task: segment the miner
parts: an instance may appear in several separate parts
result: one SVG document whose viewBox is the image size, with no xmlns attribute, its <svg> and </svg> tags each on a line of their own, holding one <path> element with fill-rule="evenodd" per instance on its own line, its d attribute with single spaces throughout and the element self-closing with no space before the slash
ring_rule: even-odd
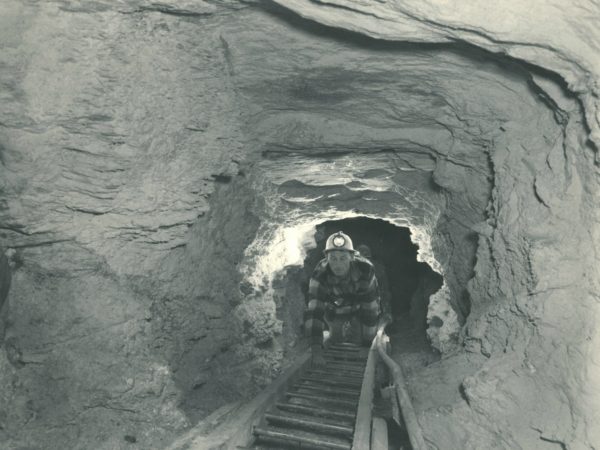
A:
<svg viewBox="0 0 600 450">
<path fill-rule="evenodd" d="M 329 330 L 329 342 L 348 342 L 365 345 L 369 345 L 376 334 L 380 311 L 380 299 L 377 280 L 373 264 L 354 250 L 352 241 L 348 235 L 340 231 L 331 235 L 326 241 L 325 256 L 316 266 L 309 283 L 308 302 L 305 314 L 305 330 L 311 341 L 313 364 L 324 364 L 323 351 L 323 333 L 327 323 Z"/>
</svg>

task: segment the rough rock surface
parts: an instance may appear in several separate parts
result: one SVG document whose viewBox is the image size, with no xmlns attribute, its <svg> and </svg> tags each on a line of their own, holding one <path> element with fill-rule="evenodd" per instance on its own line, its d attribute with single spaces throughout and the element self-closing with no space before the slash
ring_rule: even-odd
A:
<svg viewBox="0 0 600 450">
<path fill-rule="evenodd" d="M 436 1 L 285 0 L 281 7 L 269 2 L 139 0 L 26 2 L 7 0 L 0 5 L 0 236 L 8 261 L 0 261 L 2 286 L 12 271 L 9 297 L 0 313 L 5 335 L 0 351 L 0 448 L 161 448 L 212 410 L 250 395 L 272 378 L 295 350 L 302 300 L 294 273 L 314 243 L 315 225 L 327 220 L 366 215 L 410 228 L 421 258 L 444 276 L 444 288 L 430 300 L 428 337 L 445 357 L 410 373 L 410 385 L 426 439 L 433 448 L 600 448 L 600 364 L 595 351 L 600 345 L 597 323 L 599 305 L 598 222 L 599 65 L 598 6 L 594 1 L 521 3 L 448 6 Z"/>
</svg>

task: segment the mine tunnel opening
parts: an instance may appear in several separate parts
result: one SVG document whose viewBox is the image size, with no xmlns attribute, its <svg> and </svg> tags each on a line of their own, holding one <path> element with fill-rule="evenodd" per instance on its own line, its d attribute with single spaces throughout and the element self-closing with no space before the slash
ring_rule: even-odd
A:
<svg viewBox="0 0 600 450">
<path fill-rule="evenodd" d="M 327 237 L 338 231 L 342 231 L 351 237 L 355 249 L 373 263 L 379 284 L 382 312 L 391 315 L 392 323 L 388 326 L 387 333 L 395 333 L 401 329 L 417 333 L 424 339 L 427 326 L 427 314 L 430 296 L 439 290 L 443 283 L 443 277 L 426 263 L 418 261 L 417 256 L 419 247 L 412 242 L 410 228 L 398 226 L 384 220 L 365 217 L 355 217 L 336 220 L 329 220 L 316 225 L 315 237 L 316 247 L 308 251 L 304 263 L 305 281 L 301 287 L 306 299 L 308 291 L 308 282 L 314 268 L 323 257 Z M 431 320 L 435 326 L 441 326 L 440 319 L 434 316 Z"/>
</svg>

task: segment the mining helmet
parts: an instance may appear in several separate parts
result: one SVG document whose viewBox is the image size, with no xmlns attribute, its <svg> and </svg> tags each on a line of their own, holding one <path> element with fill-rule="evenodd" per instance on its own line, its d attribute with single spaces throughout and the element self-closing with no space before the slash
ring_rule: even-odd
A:
<svg viewBox="0 0 600 450">
<path fill-rule="evenodd" d="M 350 251 L 348 252 L 354 253 L 353 243 L 349 236 L 344 233 L 340 231 L 331 235 L 330 235 L 326 242 L 326 244 L 324 252 L 326 253 L 330 251 L 337 250 Z"/>
</svg>

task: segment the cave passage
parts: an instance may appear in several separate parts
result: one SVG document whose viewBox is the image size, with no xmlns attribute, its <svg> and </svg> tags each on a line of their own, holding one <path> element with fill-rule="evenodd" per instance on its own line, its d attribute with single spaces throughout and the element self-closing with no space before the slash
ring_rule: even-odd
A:
<svg viewBox="0 0 600 450">
<path fill-rule="evenodd" d="M 410 324 L 411 328 L 422 331 L 426 329 L 428 298 L 442 286 L 443 278 L 427 264 L 417 261 L 418 246 L 411 241 L 409 228 L 399 227 L 383 220 L 364 217 L 355 217 L 346 219 L 327 221 L 317 225 L 315 235 L 316 247 L 308 252 L 304 262 L 305 278 L 309 279 L 316 264 L 322 259 L 326 240 L 329 235 L 338 231 L 342 231 L 350 236 L 356 249 L 360 251 L 361 247 L 366 245 L 372 254 L 369 258 L 374 264 L 379 284 L 383 311 L 389 312 L 396 323 Z M 302 285 L 303 294 L 307 295 L 308 281 Z M 442 319 L 433 318 L 437 321 Z"/>
</svg>

